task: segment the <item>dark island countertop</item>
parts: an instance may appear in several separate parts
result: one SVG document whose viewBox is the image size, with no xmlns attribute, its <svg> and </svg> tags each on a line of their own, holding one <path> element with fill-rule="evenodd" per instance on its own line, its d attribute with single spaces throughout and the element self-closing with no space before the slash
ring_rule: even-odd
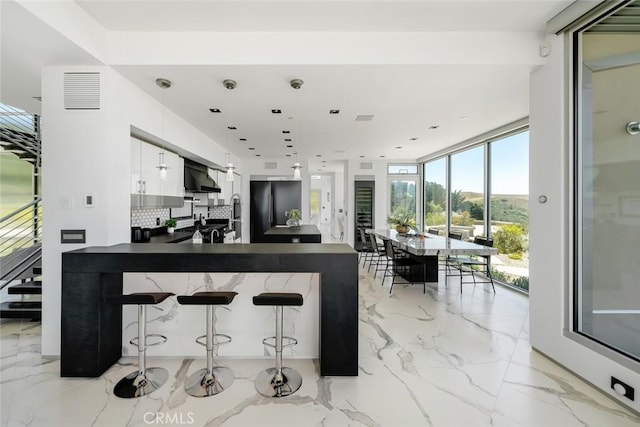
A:
<svg viewBox="0 0 640 427">
<path fill-rule="evenodd" d="M 152 236 L 149 241 L 144 244 L 152 243 L 150 244 L 157 243 L 178 243 L 187 240 L 191 239 L 193 235 L 193 231 L 176 231 L 170 234 L 169 233 Z"/>
<path fill-rule="evenodd" d="M 284 226 L 286 227 L 276 226 L 271 228 L 264 233 L 266 235 L 284 235 L 288 236 L 305 235 L 320 235 L 321 233 L 317 227 L 313 225 L 301 225 L 297 227 L 292 227 Z"/>
<path fill-rule="evenodd" d="M 62 286 L 61 375 L 65 377 L 91 377 L 100 376 L 122 357 L 122 306 L 108 303 L 108 296 L 121 295 L 123 291 L 123 273 L 132 272 L 223 272 L 228 273 L 256 272 L 319 273 L 320 277 L 320 343 L 320 375 L 325 376 L 358 376 L 358 253 L 348 244 L 322 244 L 318 243 L 196 244 L 128 243 L 104 247 L 89 247 L 62 253 Z"/>
<path fill-rule="evenodd" d="M 270 243 L 321 243 L 321 232 L 315 225 L 301 225 L 296 227 L 291 227 L 275 226 L 266 231 L 263 236 L 266 241 Z"/>
</svg>

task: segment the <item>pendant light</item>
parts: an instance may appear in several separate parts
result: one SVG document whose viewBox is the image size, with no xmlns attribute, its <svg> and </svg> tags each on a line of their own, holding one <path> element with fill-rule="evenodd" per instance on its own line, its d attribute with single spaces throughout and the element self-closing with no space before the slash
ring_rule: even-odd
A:
<svg viewBox="0 0 640 427">
<path fill-rule="evenodd" d="M 293 171 L 293 180 L 301 180 L 301 170 L 302 168 L 298 160 L 298 154 L 296 150 L 295 155 L 295 161 L 293 167 L 292 165 Z M 290 85 L 293 89 L 298 90 L 302 87 L 303 83 L 304 83 L 302 79 L 294 79 L 290 81 Z M 296 133 L 296 144 L 299 144 L 300 139 Z M 296 107 L 298 107 L 298 98 L 296 95 Z M 298 132 L 299 125 L 296 123 L 295 127 Z"/>
<path fill-rule="evenodd" d="M 235 168 L 233 164 L 230 160 L 230 153 L 226 153 L 227 155 L 227 160 L 226 169 L 227 167 L 226 176 L 226 181 L 230 182 L 234 181 L 234 172 Z"/>
<path fill-rule="evenodd" d="M 293 171 L 293 180 L 301 180 L 301 169 L 302 169 L 300 164 L 298 161 L 297 152 L 295 152 L 295 161 L 293 167 L 292 165 Z"/>
<path fill-rule="evenodd" d="M 157 78 L 156 83 L 162 90 L 162 138 L 164 141 L 165 117 L 165 107 L 164 90 L 170 88 L 172 84 L 169 80 L 162 78 Z M 159 177 L 161 181 L 167 181 L 168 177 L 168 167 L 165 162 L 164 155 L 164 149 L 163 147 L 159 153 L 159 165 L 155 167 L 159 169 Z"/>
<path fill-rule="evenodd" d="M 228 151 L 227 155 L 226 174 L 226 181 L 230 182 L 234 182 L 234 172 L 235 168 L 233 164 L 230 159 L 230 154 Z M 237 87 L 237 82 L 231 79 L 226 79 L 222 82 L 224 87 L 229 90 L 233 90 Z M 227 128 L 228 139 L 227 143 L 231 144 L 231 138 L 230 133 L 231 127 L 231 123 L 228 123 Z"/>
</svg>

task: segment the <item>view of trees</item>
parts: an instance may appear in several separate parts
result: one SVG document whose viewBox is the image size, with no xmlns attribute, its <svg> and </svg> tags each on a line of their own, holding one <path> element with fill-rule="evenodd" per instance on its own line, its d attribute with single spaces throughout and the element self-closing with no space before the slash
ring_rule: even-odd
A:
<svg viewBox="0 0 640 427">
<path fill-rule="evenodd" d="M 501 195 L 492 198 L 491 203 L 492 220 L 497 221 L 520 224 L 525 228 L 528 223 L 528 212 L 525 201 L 520 197 Z M 459 221 L 458 225 L 471 225 L 474 220 L 482 221 L 484 217 L 484 208 L 482 203 L 475 202 L 479 197 L 472 193 L 464 193 L 460 190 L 451 191 L 451 210 L 454 214 L 453 222 Z M 425 220 L 425 225 L 441 225 L 446 223 L 445 209 L 446 205 L 446 192 L 443 185 L 433 182 L 425 182 L 425 198 L 428 202 Z"/>
<path fill-rule="evenodd" d="M 410 212 L 416 212 L 416 186 L 414 181 L 393 180 L 391 184 L 391 195 L 390 193 L 391 211 L 392 211 L 397 207 L 407 208 Z"/>
</svg>

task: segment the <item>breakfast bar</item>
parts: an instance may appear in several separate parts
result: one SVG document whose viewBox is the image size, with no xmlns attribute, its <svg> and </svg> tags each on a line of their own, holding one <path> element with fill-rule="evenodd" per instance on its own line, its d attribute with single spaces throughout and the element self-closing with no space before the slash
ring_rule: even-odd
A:
<svg viewBox="0 0 640 427">
<path fill-rule="evenodd" d="M 123 294 L 123 273 L 158 272 L 184 273 L 205 272 L 217 273 L 276 272 L 319 274 L 319 345 L 320 372 L 321 376 L 358 376 L 358 268 L 357 253 L 347 244 L 301 244 L 266 244 L 204 245 L 123 244 L 106 247 L 93 247 L 62 253 L 62 300 L 61 377 L 98 377 L 122 357 L 122 306 L 106 304 L 105 297 Z"/>
</svg>

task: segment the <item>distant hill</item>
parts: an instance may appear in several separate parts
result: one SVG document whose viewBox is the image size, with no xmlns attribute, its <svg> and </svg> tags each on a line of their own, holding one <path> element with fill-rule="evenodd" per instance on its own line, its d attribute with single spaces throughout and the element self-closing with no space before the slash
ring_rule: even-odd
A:
<svg viewBox="0 0 640 427">
<path fill-rule="evenodd" d="M 493 195 L 491 203 L 492 209 L 492 218 L 497 221 L 512 222 L 527 225 L 529 220 L 528 209 L 529 195 L 505 194 L 498 195 Z M 461 192 L 467 201 L 481 205 L 483 205 L 484 201 L 483 194 L 474 192 Z"/>
</svg>

